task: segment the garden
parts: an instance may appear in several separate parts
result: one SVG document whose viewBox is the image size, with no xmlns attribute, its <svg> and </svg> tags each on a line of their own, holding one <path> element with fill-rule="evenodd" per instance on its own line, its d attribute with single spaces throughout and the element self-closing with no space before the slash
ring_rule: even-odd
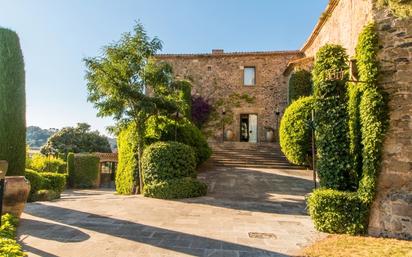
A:
<svg viewBox="0 0 412 257">
<path fill-rule="evenodd" d="M 382 144 L 387 124 L 386 102 L 384 93 L 377 87 L 379 72 L 379 66 L 376 59 L 378 48 L 378 37 L 376 33 L 374 24 L 368 24 L 359 36 L 355 57 L 357 69 L 356 75 L 353 67 L 349 69 L 349 58 L 344 48 L 338 45 L 329 44 L 320 48 L 316 56 L 312 73 L 299 71 L 292 75 L 292 89 L 294 97 L 290 105 L 286 110 L 280 126 L 280 145 L 287 158 L 293 163 L 310 166 L 315 158 L 315 168 L 319 176 L 320 188 L 315 190 L 307 197 L 308 209 L 317 229 L 324 232 L 333 233 L 360 234 L 366 233 L 368 226 L 369 211 L 376 192 L 376 183 L 380 162 Z M 316 151 L 313 157 L 311 146 L 312 138 L 315 143 Z"/>
</svg>

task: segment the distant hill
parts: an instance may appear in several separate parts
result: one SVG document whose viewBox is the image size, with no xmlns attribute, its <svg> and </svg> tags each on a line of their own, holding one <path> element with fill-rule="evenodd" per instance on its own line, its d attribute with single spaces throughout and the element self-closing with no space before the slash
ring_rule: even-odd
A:
<svg viewBox="0 0 412 257">
<path fill-rule="evenodd" d="M 49 129 L 43 129 L 39 127 L 35 126 L 28 126 L 26 130 L 26 143 L 32 148 L 39 148 L 44 145 L 47 141 L 48 138 L 53 134 L 59 130 L 53 128 Z"/>
</svg>

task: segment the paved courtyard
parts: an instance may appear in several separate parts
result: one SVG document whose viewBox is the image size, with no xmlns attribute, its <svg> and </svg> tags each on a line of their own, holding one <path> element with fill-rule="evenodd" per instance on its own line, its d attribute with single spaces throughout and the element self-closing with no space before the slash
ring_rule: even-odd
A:
<svg viewBox="0 0 412 257">
<path fill-rule="evenodd" d="M 209 184 L 209 194 L 205 197 L 173 201 L 146 198 L 139 196 L 120 196 L 109 190 L 72 190 L 64 192 L 62 199 L 52 202 L 39 202 L 27 204 L 18 232 L 19 239 L 30 256 L 52 257 L 57 256 L 77 257 L 86 256 L 122 256 L 155 257 L 172 256 L 213 256 L 230 257 L 288 256 L 297 254 L 301 248 L 322 236 L 314 230 L 313 225 L 305 210 L 304 195 L 311 191 L 313 184 L 310 178 L 311 172 L 303 170 L 280 169 L 232 168 L 219 167 L 200 174 L 200 178 Z"/>
</svg>

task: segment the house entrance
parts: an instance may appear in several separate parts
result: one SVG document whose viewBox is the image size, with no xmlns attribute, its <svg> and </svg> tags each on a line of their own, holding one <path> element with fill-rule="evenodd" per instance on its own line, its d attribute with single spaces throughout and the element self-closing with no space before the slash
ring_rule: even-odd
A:
<svg viewBox="0 0 412 257">
<path fill-rule="evenodd" d="M 256 143 L 257 141 L 257 115 L 255 114 L 241 114 L 240 117 L 240 141 L 243 142 L 249 142 Z"/>
</svg>

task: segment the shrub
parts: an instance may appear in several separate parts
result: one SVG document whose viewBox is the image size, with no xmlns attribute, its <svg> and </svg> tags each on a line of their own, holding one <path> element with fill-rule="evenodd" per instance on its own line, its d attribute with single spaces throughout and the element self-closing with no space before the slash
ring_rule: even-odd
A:
<svg viewBox="0 0 412 257">
<path fill-rule="evenodd" d="M 74 167 L 70 169 L 68 174 L 69 178 L 69 185 L 76 188 L 91 188 L 95 186 L 99 173 L 99 158 L 92 154 L 76 154 L 72 160 L 73 163 L 69 165 Z"/>
<path fill-rule="evenodd" d="M 0 101 L 1 105 L 0 110 L 0 160 L 7 160 L 9 164 L 7 175 L 11 176 L 16 175 L 24 175 L 25 169 L 26 129 L 25 79 L 24 62 L 18 36 L 14 31 L 0 27 Z"/>
<path fill-rule="evenodd" d="M 149 144 L 159 141 L 177 141 L 184 144 L 191 146 L 195 152 L 197 166 L 201 164 L 209 158 L 212 152 L 204 136 L 200 130 L 188 120 L 184 118 L 177 121 L 164 116 L 153 116 L 147 121 L 146 138 L 146 142 Z"/>
<path fill-rule="evenodd" d="M 185 177 L 196 177 L 196 172 L 195 168 L 196 166 L 195 157 L 192 148 L 181 143 L 175 142 L 157 142 L 145 148 L 142 159 L 143 180 L 145 185 L 148 185 L 157 181 L 160 181 Z"/>
<path fill-rule="evenodd" d="M 144 190 L 144 195 L 150 197 L 164 199 L 177 199 L 195 197 L 206 195 L 207 191 L 207 185 L 204 183 L 192 178 L 187 177 L 185 178 L 180 178 L 176 179 L 166 180 L 145 185 Z"/>
<path fill-rule="evenodd" d="M 311 130 L 310 126 L 311 118 L 311 114 L 315 100 L 313 97 L 302 97 L 291 104 L 285 111 L 280 124 L 280 144 L 282 151 L 290 162 L 299 165 L 309 165 L 308 153 L 310 153 L 311 145 L 310 146 L 311 138 Z"/>
<path fill-rule="evenodd" d="M 212 111 L 212 106 L 201 96 L 192 96 L 192 116 L 191 118 L 194 124 L 200 129 L 201 129 L 208 119 Z"/>
<path fill-rule="evenodd" d="M 62 173 L 66 173 L 66 166 L 67 166 L 66 162 L 61 159 L 51 156 L 46 156 L 39 154 L 35 154 L 31 159 L 30 164 L 28 168 L 41 172 L 49 172 Z"/>
<path fill-rule="evenodd" d="M 67 176 L 65 174 L 49 173 L 43 172 L 45 173 L 41 173 L 41 175 L 44 179 L 42 189 L 51 190 L 52 190 L 59 194 L 65 189 L 66 184 L 66 180 Z"/>
<path fill-rule="evenodd" d="M 59 199 L 61 194 L 53 190 L 41 189 L 43 190 L 38 190 L 32 197 L 32 201 L 50 201 L 55 199 Z"/>
<path fill-rule="evenodd" d="M 338 45 L 326 45 L 321 47 L 316 55 L 316 61 L 314 67 L 313 73 L 315 97 L 316 97 L 315 106 L 316 143 L 318 160 L 317 167 L 319 174 L 321 186 L 334 189 L 345 190 L 352 190 L 356 188 L 353 177 L 350 172 L 351 171 L 349 149 L 347 98 L 346 87 L 346 76 L 348 68 L 346 62 L 348 58 L 344 48 Z M 346 75 L 340 80 L 330 80 L 330 74 L 342 71 Z"/>
<path fill-rule="evenodd" d="M 312 83 L 311 74 L 309 71 L 303 70 L 298 70 L 294 72 L 291 75 L 289 82 L 289 89 L 288 87 L 289 92 L 288 97 L 289 95 L 289 103 L 291 103 L 296 100 L 303 96 L 307 96 L 311 95 L 312 91 Z"/>
<path fill-rule="evenodd" d="M 116 176 L 115 181 L 116 189 L 117 193 L 122 194 L 132 194 L 134 184 L 138 181 L 137 174 L 138 167 L 137 144 L 137 134 L 136 129 L 134 125 L 129 125 L 128 127 L 122 130 L 119 134 L 117 139 L 118 145 L 118 164 L 117 169 L 115 175 Z"/>
<path fill-rule="evenodd" d="M 2 224 L 0 228 L 0 256 L 11 257 L 22 257 L 27 256 L 22 250 L 21 246 L 17 243 L 15 239 L 16 235 L 16 228 L 18 224 L 18 219 L 10 214 L 4 214 L 1 218 Z"/>
<path fill-rule="evenodd" d="M 190 82 L 186 80 L 180 80 L 173 83 L 173 88 L 174 86 L 177 90 L 177 95 L 176 99 L 180 108 L 179 107 L 180 110 L 186 118 L 190 119 L 192 115 L 192 113 L 191 115 L 192 109 L 191 92 L 192 86 Z"/>
<path fill-rule="evenodd" d="M 316 229 L 323 232 L 332 233 L 360 234 L 365 232 L 367 228 L 368 210 L 368 206 L 364 204 L 358 196 L 356 192 L 346 192 L 329 189 L 317 189 L 307 198 L 309 212 L 314 222 Z"/>
<path fill-rule="evenodd" d="M 34 201 L 34 197 L 35 193 L 43 187 L 44 179 L 41 175 L 41 173 L 28 169 L 26 169 L 25 175 L 26 179 L 30 181 L 30 186 L 31 186 L 28 200 L 30 201 Z"/>
</svg>

